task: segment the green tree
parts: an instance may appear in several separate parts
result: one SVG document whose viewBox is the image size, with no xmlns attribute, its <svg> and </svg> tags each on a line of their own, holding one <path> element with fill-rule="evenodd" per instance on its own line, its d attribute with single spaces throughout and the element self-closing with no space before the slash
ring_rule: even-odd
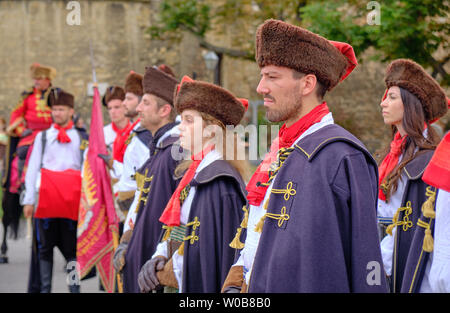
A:
<svg viewBox="0 0 450 313">
<path fill-rule="evenodd" d="M 346 1 L 340 0 L 332 1 L 310 0 L 281 0 L 277 1 L 267 0 L 162 0 L 157 24 L 153 26 L 149 30 L 153 38 L 179 38 L 181 31 L 189 31 L 197 36 L 202 47 L 228 56 L 254 60 L 254 34 L 258 25 L 268 18 L 274 18 L 300 25 L 329 39 L 351 43 L 358 56 L 371 46 L 377 50 L 376 58 L 385 61 L 401 58 L 411 58 L 425 67 L 432 67 L 434 77 L 440 79 L 443 85 L 450 85 L 450 76 L 443 67 L 450 60 L 449 47 L 450 24 L 448 22 L 449 0 L 397 0 L 370 1 L 355 0 Z M 241 35 L 233 39 L 232 46 L 226 47 L 206 40 L 208 32 L 222 33 L 231 28 Z M 380 19 L 379 25 L 368 23 L 371 14 L 378 14 Z M 437 60 L 434 54 L 439 49 L 445 51 L 444 56 Z"/>
</svg>

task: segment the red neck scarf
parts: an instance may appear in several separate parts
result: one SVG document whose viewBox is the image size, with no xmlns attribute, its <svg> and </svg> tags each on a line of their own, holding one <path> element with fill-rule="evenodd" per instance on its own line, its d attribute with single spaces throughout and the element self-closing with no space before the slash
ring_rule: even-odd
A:
<svg viewBox="0 0 450 313">
<path fill-rule="evenodd" d="M 124 129 L 120 130 L 120 133 L 116 131 L 114 123 L 113 124 L 113 128 L 116 133 L 117 134 L 113 144 L 113 156 L 114 160 L 116 160 L 122 163 L 123 163 L 123 159 L 125 151 L 127 146 L 126 142 L 131 132 L 140 120 L 141 119 L 137 119 L 134 123 L 129 123 Z"/>
<path fill-rule="evenodd" d="M 159 220 L 159 221 L 168 226 L 180 226 L 180 216 L 181 210 L 180 199 L 181 191 L 191 182 L 195 175 L 197 169 L 203 159 L 208 153 L 214 149 L 214 145 L 206 147 L 203 151 L 195 155 L 191 156 L 192 162 L 184 175 L 175 191 L 169 201 Z"/>
<path fill-rule="evenodd" d="M 72 128 L 73 126 L 73 122 L 74 121 L 70 120 L 67 125 L 68 126 L 63 127 L 55 123 L 53 124 L 54 128 L 58 130 L 57 140 L 61 143 L 70 143 L 71 141 L 70 137 L 67 135 L 66 130 L 68 130 Z"/>
<path fill-rule="evenodd" d="M 122 136 L 123 134 L 127 129 L 127 127 L 132 123 L 128 122 L 126 126 L 121 129 L 113 122 L 111 124 L 114 132 L 115 132 L 117 136 Z"/>
<path fill-rule="evenodd" d="M 386 196 L 382 190 L 381 186 L 385 179 L 398 164 L 399 158 L 402 153 L 403 149 L 403 145 L 407 137 L 408 136 L 404 136 L 403 139 L 398 131 L 395 135 L 393 140 L 390 145 L 390 151 L 383 160 L 379 167 L 379 193 L 378 198 L 381 200 L 386 201 Z"/>
<path fill-rule="evenodd" d="M 277 155 L 279 149 L 289 147 L 309 128 L 314 124 L 320 122 L 325 115 L 329 113 L 329 110 L 325 101 L 323 103 L 317 106 L 311 111 L 289 127 L 284 124 L 281 128 L 278 136 L 272 143 L 270 151 L 259 166 L 247 185 L 246 189 L 248 193 L 247 197 L 249 204 L 259 206 L 264 198 L 268 187 L 261 186 L 257 186 L 257 182 L 266 183 L 269 179 L 268 170 L 271 164 L 276 161 Z"/>
</svg>

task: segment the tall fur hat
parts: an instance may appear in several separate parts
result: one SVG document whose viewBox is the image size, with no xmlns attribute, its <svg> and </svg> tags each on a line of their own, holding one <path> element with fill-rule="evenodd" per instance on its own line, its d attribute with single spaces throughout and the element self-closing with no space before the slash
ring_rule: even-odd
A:
<svg viewBox="0 0 450 313">
<path fill-rule="evenodd" d="M 223 88 L 209 83 L 199 81 L 195 81 L 186 76 L 185 76 L 180 84 L 175 91 L 175 107 L 179 115 L 186 109 L 192 109 L 197 111 L 206 113 L 221 121 L 225 126 L 230 125 L 237 126 L 242 119 L 248 106 L 248 101 L 245 99 L 239 99 Z"/>
<path fill-rule="evenodd" d="M 420 65 L 413 61 L 408 59 L 397 59 L 388 65 L 386 72 L 385 80 L 386 88 L 388 89 L 393 86 L 397 86 L 406 89 L 417 97 L 422 103 L 425 115 L 426 121 L 433 121 L 445 115 L 448 109 L 447 99 L 444 91 L 436 81 Z"/>
<path fill-rule="evenodd" d="M 143 94 L 143 89 L 142 84 L 143 76 L 133 71 L 130 71 L 130 72 L 126 78 L 125 85 L 125 93 L 129 92 L 134 94 L 138 96 L 142 96 Z"/>
<path fill-rule="evenodd" d="M 125 98 L 125 92 L 123 88 L 119 86 L 109 86 L 106 91 L 105 94 L 102 99 L 102 104 L 105 106 L 107 106 L 108 102 L 112 100 L 117 99 L 123 101 Z"/>
<path fill-rule="evenodd" d="M 56 71 L 53 67 L 40 65 L 39 63 L 34 63 L 30 66 L 30 70 L 31 78 L 36 79 L 49 78 L 47 79 L 52 80 L 54 79 L 56 75 Z"/>
<path fill-rule="evenodd" d="M 256 60 L 260 68 L 269 65 L 281 66 L 293 69 L 301 73 L 308 74 L 314 74 L 321 83 L 329 90 L 335 87 L 341 80 L 345 79 L 356 66 L 357 62 L 353 49 L 350 44 L 330 41 L 301 27 L 295 26 L 279 20 L 269 19 L 258 27 L 256 34 Z"/>
<path fill-rule="evenodd" d="M 48 104 L 50 107 L 54 105 L 63 105 L 67 106 L 71 108 L 74 108 L 74 96 L 60 88 L 52 88 L 48 97 Z"/>
<path fill-rule="evenodd" d="M 174 101 L 174 90 L 178 82 L 174 77 L 159 69 L 155 67 L 146 67 L 146 71 L 143 80 L 142 84 L 143 84 L 144 93 L 151 94 L 163 99 L 169 103 L 169 104 L 173 105 Z"/>
<path fill-rule="evenodd" d="M 158 66 L 158 69 L 175 78 L 175 75 L 173 71 L 169 66 L 165 64 L 162 64 Z"/>
</svg>

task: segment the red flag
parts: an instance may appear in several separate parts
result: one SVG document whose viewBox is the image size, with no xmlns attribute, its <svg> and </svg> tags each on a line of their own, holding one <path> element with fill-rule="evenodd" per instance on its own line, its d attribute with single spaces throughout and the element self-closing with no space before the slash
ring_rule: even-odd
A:
<svg viewBox="0 0 450 313">
<path fill-rule="evenodd" d="M 107 154 L 103 130 L 103 121 L 101 111 L 101 104 L 100 95 L 97 87 L 94 87 L 94 93 L 91 117 L 89 148 L 83 167 L 82 190 L 78 222 L 77 245 L 77 262 L 79 263 L 80 277 L 83 278 L 91 270 L 93 266 L 96 266 L 102 283 L 107 292 L 113 292 L 115 284 L 115 272 L 113 266 L 113 255 L 115 246 L 118 242 L 118 219 L 114 209 L 113 196 L 110 178 L 105 163 L 97 154 Z"/>
</svg>

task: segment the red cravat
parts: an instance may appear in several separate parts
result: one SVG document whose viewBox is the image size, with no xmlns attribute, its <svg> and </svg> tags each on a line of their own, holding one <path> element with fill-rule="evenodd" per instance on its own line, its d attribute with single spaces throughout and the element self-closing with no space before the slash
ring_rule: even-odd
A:
<svg viewBox="0 0 450 313">
<path fill-rule="evenodd" d="M 267 190 L 268 186 L 256 185 L 259 183 L 266 183 L 269 179 L 268 169 L 271 163 L 275 161 L 277 157 L 278 149 L 283 148 L 290 147 L 304 132 L 314 124 L 320 122 L 325 115 L 329 113 L 329 110 L 325 101 L 322 104 L 317 106 L 307 114 L 289 127 L 284 124 L 279 131 L 279 135 L 272 143 L 270 152 L 268 153 L 251 178 L 246 188 L 248 192 L 247 198 L 250 205 L 259 206 L 263 199 Z"/>
<path fill-rule="evenodd" d="M 70 143 L 71 141 L 70 137 L 67 135 L 66 130 L 70 129 L 73 127 L 73 123 L 71 119 L 66 127 L 62 127 L 56 123 L 52 126 L 54 126 L 54 128 L 58 130 L 57 140 L 61 143 Z"/>
<path fill-rule="evenodd" d="M 124 154 L 127 146 L 126 142 L 131 132 L 139 121 L 141 119 L 137 119 L 134 123 L 130 123 L 122 130 L 120 134 L 116 132 L 117 134 L 113 144 L 113 156 L 114 160 L 116 160 L 122 163 L 123 161 Z M 114 125 L 113 123 L 113 127 L 114 129 Z"/>
<path fill-rule="evenodd" d="M 193 160 L 188 169 L 184 175 L 175 191 L 169 201 L 159 220 L 159 221 L 168 226 L 180 226 L 180 216 L 181 210 L 180 199 L 181 191 L 191 182 L 195 175 L 196 170 L 203 159 L 215 146 L 209 146 L 199 153 L 191 157 L 192 161 Z"/>
</svg>

